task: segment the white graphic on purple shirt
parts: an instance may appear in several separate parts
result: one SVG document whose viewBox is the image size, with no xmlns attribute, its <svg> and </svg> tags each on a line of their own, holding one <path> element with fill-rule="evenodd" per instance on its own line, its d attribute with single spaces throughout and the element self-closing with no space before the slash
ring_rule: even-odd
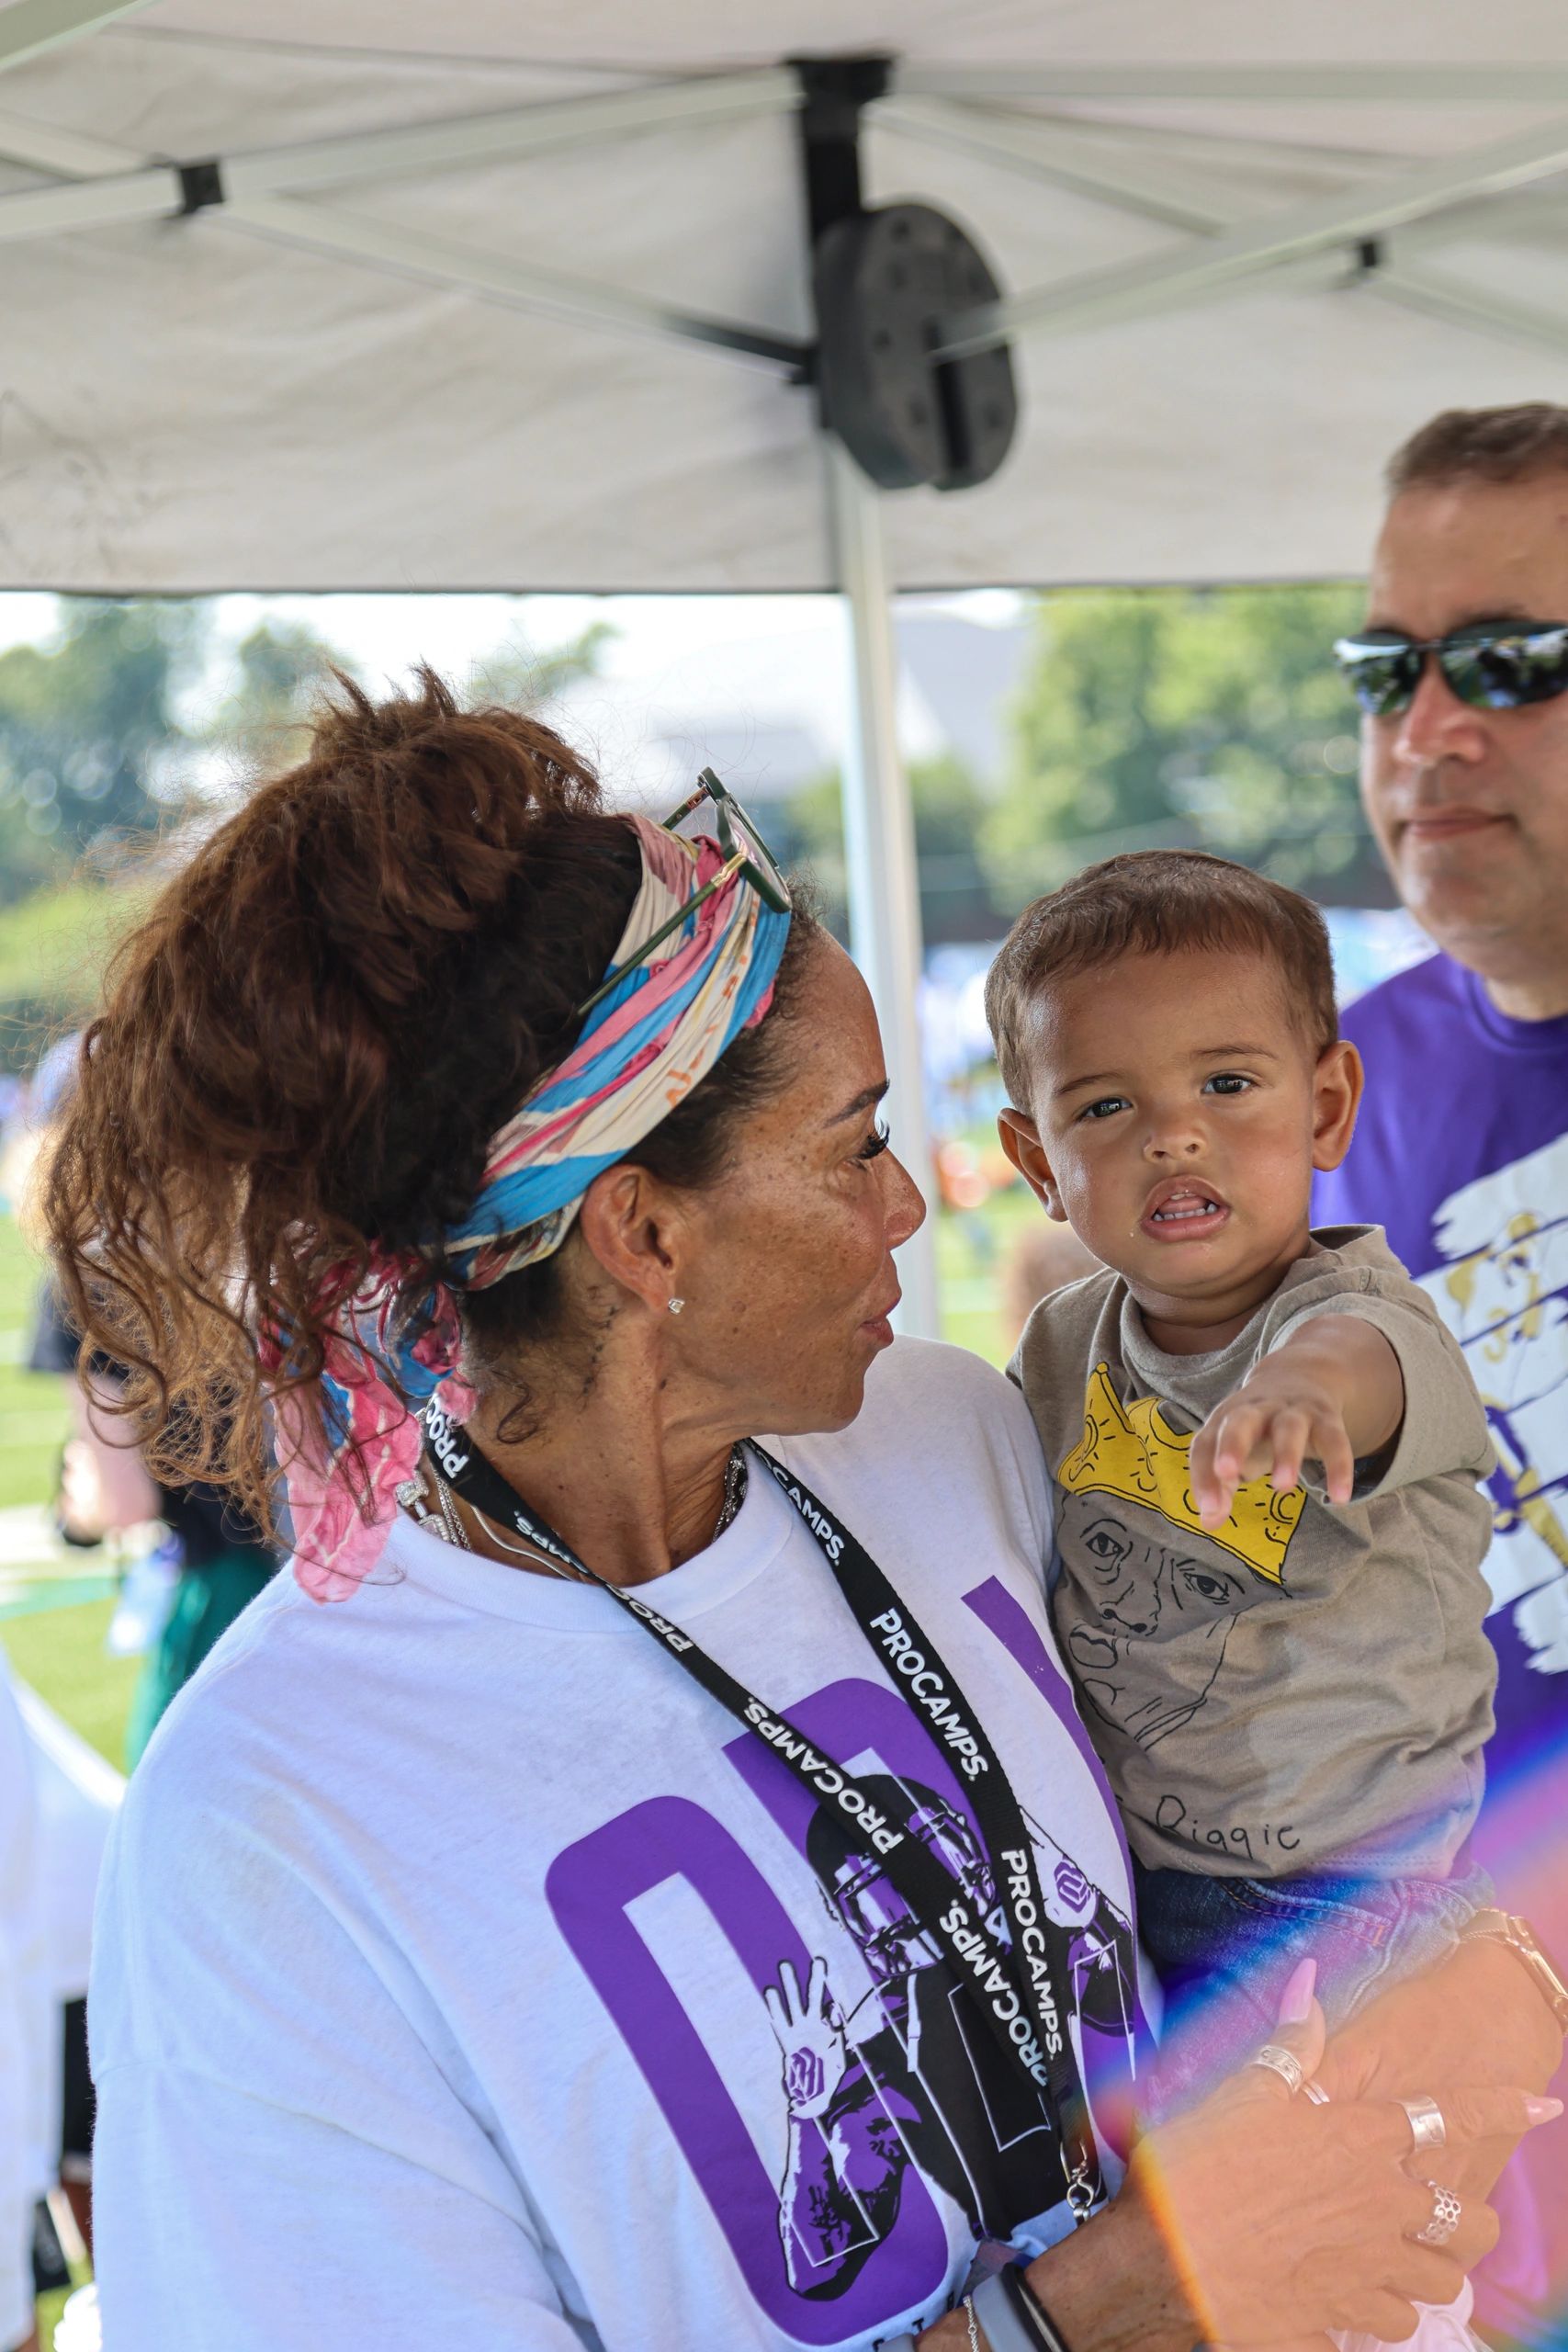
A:
<svg viewBox="0 0 1568 2352">
<path fill-rule="evenodd" d="M 1012 2067 L 874 1858 L 847 1851 L 840 1831 L 825 1838 L 821 1805 L 752 1731 L 725 1743 L 725 1759 L 818 1878 L 823 1931 L 807 1945 L 749 1845 L 687 1795 L 655 1796 L 603 1823 L 556 1857 L 546 1889 L 558 1928 L 645 2078 L 759 2308 L 793 2344 L 874 2343 L 895 2320 L 942 2296 L 962 2245 L 1049 2214 L 1063 2196 L 1054 2125 L 1036 2087 Z M 1101 2144 L 1123 2154 L 1140 2035 L 1132 1921 L 1070 1854 L 1026 1815 L 1050 1928 L 1051 1959 Z M 953 1877 L 994 1906 L 995 1871 L 950 1756 L 899 1692 L 857 1676 L 829 1684 L 789 1709 L 800 1733 L 869 1783 L 877 1776 L 920 1817 L 928 1844 Z M 1103 1792 L 1103 1779 L 1041 1634 L 1017 1600 L 990 1577 L 963 1598 L 1047 1703 L 1042 1736 L 1068 1738 Z M 745 2044 L 710 2042 L 703 1981 L 739 1970 L 756 1993 L 757 2032 Z M 661 1965 L 647 1909 L 678 1889 L 687 1910 L 681 1968 Z"/>
</svg>

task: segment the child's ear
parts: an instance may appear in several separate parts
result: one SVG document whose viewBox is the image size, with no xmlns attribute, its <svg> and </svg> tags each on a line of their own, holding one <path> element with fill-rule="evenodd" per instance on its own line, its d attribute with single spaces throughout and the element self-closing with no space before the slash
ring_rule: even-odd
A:
<svg viewBox="0 0 1568 2352">
<path fill-rule="evenodd" d="M 1314 1169 L 1325 1171 L 1338 1168 L 1349 1148 L 1364 1083 L 1364 1069 L 1358 1049 L 1348 1040 L 1340 1040 L 1324 1052 L 1317 1064 L 1314 1082 Z"/>
<path fill-rule="evenodd" d="M 1059 1222 L 1066 1222 L 1066 1211 L 1032 1115 L 1010 1105 L 999 1113 L 998 1122 L 998 1136 L 1004 1153 L 1030 1186 L 1051 1217 Z"/>
</svg>

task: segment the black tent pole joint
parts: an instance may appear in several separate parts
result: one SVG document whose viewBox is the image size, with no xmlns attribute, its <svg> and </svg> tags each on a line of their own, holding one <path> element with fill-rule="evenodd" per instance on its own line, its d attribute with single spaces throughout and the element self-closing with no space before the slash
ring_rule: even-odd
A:
<svg viewBox="0 0 1568 2352">
<path fill-rule="evenodd" d="M 181 193 L 180 218 L 223 204 L 225 198 L 221 164 L 217 158 L 176 166 Z"/>
</svg>

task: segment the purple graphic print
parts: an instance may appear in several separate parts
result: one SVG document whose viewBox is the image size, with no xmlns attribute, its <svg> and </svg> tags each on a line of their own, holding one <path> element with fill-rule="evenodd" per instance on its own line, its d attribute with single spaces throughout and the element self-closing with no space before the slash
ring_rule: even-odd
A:
<svg viewBox="0 0 1568 2352">
<path fill-rule="evenodd" d="M 892 2236 L 908 2178 L 934 2178 L 960 2201 L 973 2205 L 977 2191 L 965 2176 L 959 2142 L 942 2124 L 917 2060 L 916 1973 L 937 1963 L 941 1955 L 870 1852 L 842 1856 L 842 1838 L 825 1814 L 820 1822 L 825 1868 L 837 1863 L 834 1908 L 866 1960 L 874 1987 L 847 2018 L 829 1984 L 827 1957 L 817 1955 L 804 1992 L 789 1962 L 781 1962 L 779 1985 L 763 1996 L 782 2056 L 790 2138 L 778 2209 L 779 2235 L 790 2282 L 801 2295 L 839 2300 L 857 2278 L 874 2246 Z M 938 1803 L 922 1815 L 929 1845 L 936 1851 L 962 1824 Z M 892 1805 L 899 1804 L 901 1784 L 874 1774 L 864 1784 Z"/>
<path fill-rule="evenodd" d="M 756 1864 L 727 1828 L 690 1800 L 666 1796 L 637 1805 L 557 1858 L 546 1891 L 561 1929 L 648 2081 L 762 2312 L 798 2344 L 831 2346 L 883 2331 L 939 2292 L 964 2238 L 999 2237 L 1053 2207 L 1062 2195 L 1059 2145 L 1040 2093 L 1004 2065 L 931 1938 L 886 1879 L 875 1854 L 847 1851 L 841 1826 L 761 1739 L 744 1732 L 724 1750 L 739 1779 L 814 1872 L 823 1892 L 823 1949 L 810 1951 Z M 959 1885 L 990 1907 L 996 1878 L 962 1782 L 939 1738 L 899 1693 L 878 1681 L 852 1677 L 805 1697 L 788 1711 L 797 1732 L 866 1783 L 888 1815 L 903 1817 Z M 697 1895 L 749 1975 L 776 2048 L 786 2154 L 774 2178 L 693 2021 L 626 1912 L 640 1894 L 675 1877 Z M 1137 2015 L 1130 1924 L 1072 1858 L 1031 1821 L 1043 1894 L 1057 1940 L 1054 1972 L 1076 2018 L 1095 2116 L 1119 2142 Z M 995 1578 L 964 1596 L 971 1611 L 1023 1669 L 1108 1792 L 1063 1682 L 1028 1614 Z M 851 1945 L 863 1966 L 845 1971 Z"/>
<path fill-rule="evenodd" d="M 547 1873 L 546 1894 L 562 1932 L 627 2043 L 723 2229 L 753 2297 L 768 2317 L 802 2344 L 834 2345 L 919 2301 L 936 2290 L 948 2266 L 947 2233 L 922 2180 L 913 2176 L 898 2211 L 897 2228 L 879 2241 L 868 2232 L 864 2258 L 849 2290 L 826 2309 L 801 2299 L 780 2259 L 779 2189 L 762 2165 L 746 2126 L 695 2029 L 626 1912 L 637 1896 L 671 1877 L 682 1878 L 702 1899 L 762 1997 L 780 1973 L 781 1955 L 804 1984 L 812 1963 L 793 1923 L 758 1868 L 725 1827 L 696 1804 L 671 1795 L 640 1804 L 561 1853 Z"/>
</svg>

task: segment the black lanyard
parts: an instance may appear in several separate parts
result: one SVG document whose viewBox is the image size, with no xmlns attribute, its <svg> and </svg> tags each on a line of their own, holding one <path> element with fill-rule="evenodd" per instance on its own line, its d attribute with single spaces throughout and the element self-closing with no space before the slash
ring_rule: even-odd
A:
<svg viewBox="0 0 1568 2352">
<path fill-rule="evenodd" d="M 1021 1809 L 985 1731 L 931 1642 L 860 1542 L 794 1474 L 751 1442 L 815 1539 L 864 1638 L 881 1654 L 962 1774 L 996 1874 L 997 1901 L 1010 1932 L 1004 1942 L 979 1903 L 933 1855 L 909 1822 L 892 1819 L 871 1792 L 705 1653 L 694 1640 L 637 1595 L 598 1576 L 528 1506 L 434 1398 L 423 1415 L 427 1440 L 445 1479 L 468 1504 L 611 1595 L 733 1716 L 761 1737 L 811 1794 L 833 1806 L 849 1851 L 874 1849 L 889 1881 L 942 1950 L 1011 2067 L 1040 2092 L 1055 2124 L 1066 2195 L 1077 2221 L 1092 2211 L 1103 2191 L 1099 2161 L 1068 2024 L 1065 1983 L 1055 1971 L 1063 1939 L 1052 1931 Z"/>
</svg>

